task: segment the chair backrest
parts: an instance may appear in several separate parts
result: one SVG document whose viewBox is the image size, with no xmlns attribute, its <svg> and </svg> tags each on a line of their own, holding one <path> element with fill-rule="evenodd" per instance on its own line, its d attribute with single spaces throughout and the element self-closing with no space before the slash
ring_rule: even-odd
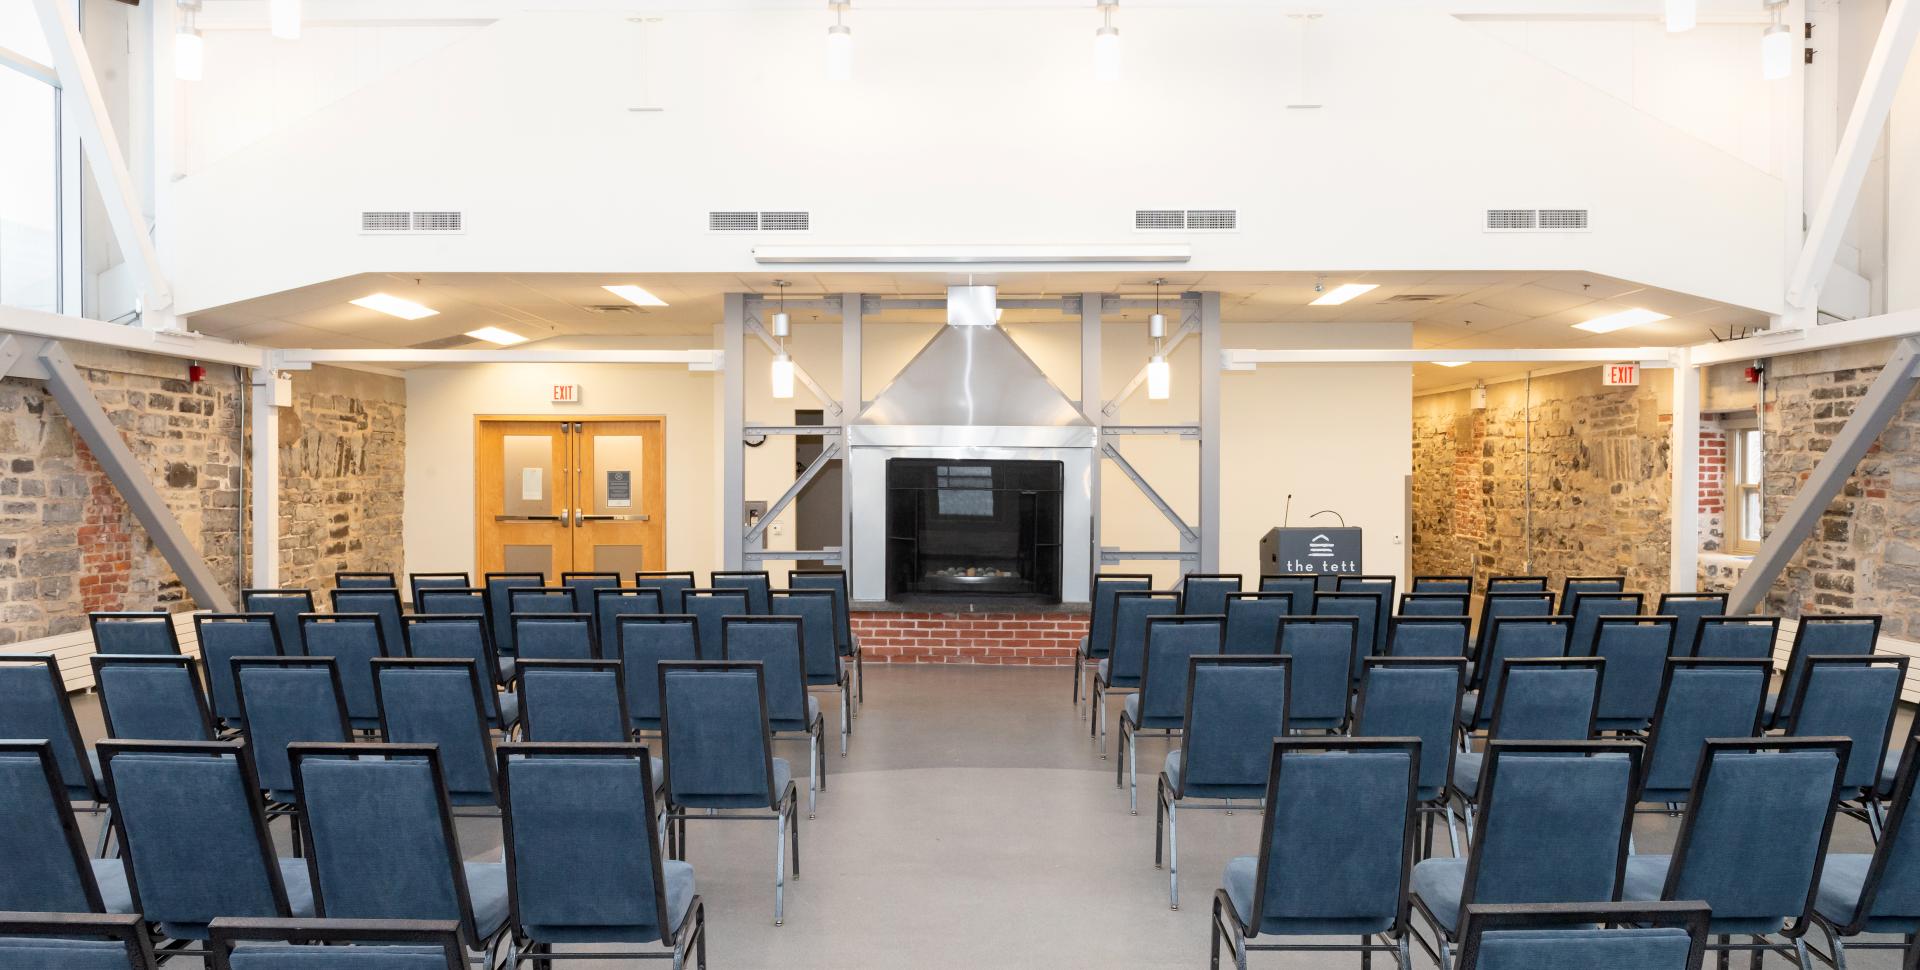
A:
<svg viewBox="0 0 1920 970">
<path fill-rule="evenodd" d="M 1376 591 L 1336 591 L 1319 593 L 1315 595 L 1313 616 L 1352 616 L 1358 618 L 1359 624 L 1355 642 L 1351 670 L 1357 673 L 1366 657 L 1384 652 L 1384 637 L 1388 605 L 1392 601 Z"/>
<path fill-rule="evenodd" d="M 662 613 L 662 592 L 657 589 L 641 589 L 620 587 L 593 590 L 591 602 L 594 619 L 594 633 L 602 656 L 611 655 L 609 644 L 613 643 L 621 617 L 631 615 L 656 615 Z"/>
<path fill-rule="evenodd" d="M 600 572 L 568 571 L 561 574 L 561 586 L 573 590 L 578 610 L 597 614 L 597 595 L 601 590 L 622 589 L 620 573 L 615 572 Z"/>
<path fill-rule="evenodd" d="M 56 658 L 51 655 L 0 655 L 0 738 L 45 739 L 51 744 L 51 754 L 70 800 L 95 801 L 99 796 L 86 755 L 84 740 L 77 726 Z"/>
<path fill-rule="evenodd" d="M 1704 616 L 1725 615 L 1728 599 L 1727 593 L 1662 593 L 1656 605 L 1655 614 L 1676 617 L 1674 651 L 1676 656 L 1690 655 L 1697 636 L 1699 621 Z"/>
<path fill-rule="evenodd" d="M 1189 661 L 1189 680 L 1180 783 L 1182 792 L 1247 792 L 1239 797 L 1258 797 L 1267 784 L 1272 740 L 1287 733 L 1290 660 L 1277 655 L 1261 656 L 1196 656 Z"/>
<path fill-rule="evenodd" d="M 1786 718 L 1787 735 L 1801 737 L 1845 737 L 1851 742 L 1841 782 L 1849 790 L 1875 788 L 1888 746 L 1910 658 L 1900 655 L 1870 656 L 1813 656 L 1808 659 Z"/>
<path fill-rule="evenodd" d="M 1148 618 L 1139 707 L 1141 724 L 1150 727 L 1162 726 L 1185 715 L 1190 661 L 1193 656 L 1220 655 L 1224 638 L 1224 619 L 1218 615 L 1156 615 Z"/>
<path fill-rule="evenodd" d="M 465 970 L 468 966 L 460 922 L 453 920 L 402 921 L 398 920 L 295 919 L 286 920 L 218 919 L 210 927 L 211 970 L 399 970 Z"/>
<path fill-rule="evenodd" d="M 1510 617 L 1533 616 L 1547 616 L 1553 614 L 1554 597 L 1551 593 L 1540 591 L 1515 591 L 1505 592 L 1489 592 L 1483 597 L 1481 614 L 1475 642 L 1475 658 L 1484 657 L 1486 643 L 1497 621 Z M 1476 676 L 1476 680 L 1485 680 L 1480 676 Z"/>
<path fill-rule="evenodd" d="M 1709 616 L 1700 618 L 1690 656 L 1712 658 L 1773 659 L 1781 617 L 1775 616 L 1744 615 L 1740 616 Z"/>
<path fill-rule="evenodd" d="M 397 652 L 403 648 L 404 636 L 401 624 L 403 613 L 398 591 L 390 587 L 337 589 L 330 591 L 331 611 L 336 614 L 372 614 L 378 616 L 381 634 L 389 652 Z"/>
<path fill-rule="evenodd" d="M 1269 654 L 1276 650 L 1280 618 L 1293 614 L 1294 595 L 1283 592 L 1242 592 L 1229 595 L 1226 600 L 1225 644 L 1222 652 L 1236 654 Z"/>
<path fill-rule="evenodd" d="M 1579 903 L 1532 905 L 1474 905 L 1467 908 L 1455 966 L 1463 970 L 1519 970 L 1632 967 L 1636 970 L 1701 970 L 1706 948 L 1711 910 L 1700 902 L 1635 901 L 1618 903 Z"/>
<path fill-rule="evenodd" d="M 846 572 L 842 569 L 795 569 L 788 572 L 787 583 L 789 590 L 806 590 L 825 589 L 833 594 L 833 602 L 835 641 L 839 654 L 850 654 L 852 643 L 849 606 L 849 591 Z"/>
<path fill-rule="evenodd" d="M 1319 575 L 1309 573 L 1263 574 L 1259 582 L 1259 591 L 1291 594 L 1293 598 L 1291 612 L 1298 615 L 1311 615 L 1314 611 L 1314 600 L 1318 587 Z"/>
<path fill-rule="evenodd" d="M 1153 616 L 1172 615 L 1180 612 L 1180 597 L 1178 593 L 1167 591 L 1126 591 L 1114 595 L 1113 637 L 1109 659 L 1108 683 L 1122 687 L 1137 686 L 1143 663 L 1148 619 Z"/>
<path fill-rule="evenodd" d="M 1428 575 L 1413 577 L 1410 586 L 1410 592 L 1414 594 L 1428 594 L 1471 595 L 1473 588 L 1473 576 L 1452 576 Z"/>
<path fill-rule="evenodd" d="M 335 589 L 398 589 L 395 574 L 391 572 L 367 571 L 335 571 Z"/>
<path fill-rule="evenodd" d="M 459 660 L 392 658 L 374 662 L 382 738 L 393 744 L 433 744 L 439 751 L 439 763 L 447 794 L 455 805 L 489 805 L 497 803 L 497 784 L 494 775 L 492 737 L 487 724 L 483 692 L 489 690 L 470 663 Z"/>
<path fill-rule="evenodd" d="M 1097 659 L 1110 655 L 1114 634 L 1113 622 L 1116 596 L 1122 592 L 1143 592 L 1152 590 L 1153 576 L 1146 574 L 1096 574 L 1094 578 L 1089 626 L 1089 657 Z"/>
<path fill-rule="evenodd" d="M 626 742 L 631 731 L 622 666 L 618 660 L 528 660 L 522 661 L 519 668 L 522 734 L 524 740 L 544 742 Z"/>
<path fill-rule="evenodd" d="M 1405 738 L 1272 739 L 1264 816 L 1253 887 L 1252 922 L 1341 921 L 1393 926 L 1393 936 L 1404 931 L 1407 913 L 1405 902 L 1415 851 L 1419 767 L 1422 742 Z"/>
<path fill-rule="evenodd" d="M 105 741 L 99 747 L 102 769 L 113 802 L 112 825 L 121 845 L 135 912 L 166 927 L 175 938 L 197 937 L 207 924 L 219 917 L 292 917 L 288 898 L 262 804 L 259 783 L 244 744 L 236 742 Z"/>
<path fill-rule="evenodd" d="M 657 666 L 663 661 L 691 661 L 699 659 L 696 618 L 685 614 L 657 614 L 650 616 L 626 616 L 621 619 L 615 633 L 618 656 L 623 665 L 629 713 L 635 729 L 656 730 L 661 716 L 660 683 Z"/>
<path fill-rule="evenodd" d="M 1389 575 L 1366 575 L 1342 574 L 1335 577 L 1335 592 L 1371 592 L 1380 594 L 1373 644 L 1369 652 L 1376 655 L 1385 653 L 1386 629 L 1386 618 L 1390 615 L 1396 602 L 1397 578 Z"/>
<path fill-rule="evenodd" d="M 472 586 L 469 574 L 465 572 L 418 572 L 407 574 L 412 603 L 416 611 L 424 612 L 421 605 L 421 595 L 424 590 L 433 589 L 466 589 Z"/>
<path fill-rule="evenodd" d="M 1606 901 L 1617 898 L 1628 852 L 1642 748 L 1636 741 L 1495 741 L 1487 746 L 1478 787 L 1481 810 L 1461 896 L 1461 907 L 1475 903 L 1517 904 Z"/>
<path fill-rule="evenodd" d="M 1593 735 L 1596 710 L 1605 662 L 1598 658 L 1549 657 L 1545 658 L 1509 658 L 1498 675 L 1500 680 L 1488 733 L 1489 739 L 1554 741 L 1587 739 Z"/>
<path fill-rule="evenodd" d="M 490 572 L 484 574 L 482 587 L 485 591 L 486 612 L 489 617 L 495 649 L 503 655 L 512 651 L 510 619 L 514 609 L 510 599 L 511 590 L 518 588 L 545 588 L 545 574 L 537 572 Z"/>
<path fill-rule="evenodd" d="M 238 719 L 239 713 L 231 663 L 232 658 L 240 656 L 280 656 L 286 652 L 274 616 L 263 613 L 201 613 L 195 615 L 194 620 L 200 655 L 205 664 L 208 690 L 214 716 L 224 721 Z"/>
<path fill-rule="evenodd" d="M 247 589 L 242 591 L 242 609 L 249 613 L 266 613 L 272 615 L 275 619 L 284 653 L 291 654 L 302 652 L 304 648 L 299 617 L 317 611 L 311 590 L 301 589 Z"/>
<path fill-rule="evenodd" d="M 70 802 L 55 748 L 44 740 L 0 740 L 0 860 L 0 912 L 106 912 Z"/>
<path fill-rule="evenodd" d="M 1404 615 L 1390 618 L 1387 656 L 1396 657 L 1466 657 L 1468 653 L 1471 623 L 1470 618 L 1463 614 L 1446 616 L 1428 615 Z"/>
<path fill-rule="evenodd" d="M 378 717 L 378 703 L 375 694 L 372 661 L 391 656 L 400 646 L 387 644 L 383 623 L 375 614 L 337 614 L 308 614 L 300 617 L 306 656 L 334 658 L 336 662 L 341 684 L 344 689 L 349 717 L 361 726 Z"/>
<path fill-rule="evenodd" d="M 1649 723 L 1657 712 L 1660 688 L 1671 652 L 1676 618 L 1661 616 L 1602 616 L 1596 626 L 1593 655 L 1606 661 L 1605 676 L 1601 686 L 1598 716 L 1603 728 L 1639 729 Z"/>
<path fill-rule="evenodd" d="M 1547 576 L 1526 576 L 1510 575 L 1508 576 L 1491 576 L 1488 580 L 1484 591 L 1484 595 L 1519 592 L 1538 593 L 1549 591 Z"/>
<path fill-rule="evenodd" d="M 95 612 L 88 615 L 95 652 L 125 655 L 177 655 L 181 652 L 171 612 Z"/>
<path fill-rule="evenodd" d="M 406 616 L 404 626 L 408 657 L 428 659 L 460 659 L 472 664 L 479 670 L 483 685 L 493 685 L 501 681 L 497 657 L 487 639 L 485 617 L 468 614 L 415 614 Z M 493 689 L 483 691 L 489 723 L 497 723 L 500 717 L 498 698 Z"/>
<path fill-rule="evenodd" d="M 1647 772 L 1642 784 L 1650 800 L 1677 802 L 1687 796 L 1694 782 L 1704 743 L 1709 738 L 1757 737 L 1761 732 L 1768 687 L 1772 677 L 1771 661 L 1762 659 L 1720 658 L 1672 658 L 1666 664 L 1656 712 L 1647 742 Z"/>
<path fill-rule="evenodd" d="M 1920 916 L 1920 823 L 1912 819 L 1916 781 L 1920 776 L 1920 736 L 1909 736 L 1899 759 L 1892 787 L 1887 797 L 1887 808 L 1881 836 L 1869 861 L 1861 892 L 1851 917 L 1841 925 L 1842 935 L 1850 936 L 1866 930 L 1873 919 L 1908 924 Z M 1846 914 L 1835 913 L 1828 916 L 1840 917 Z"/>
<path fill-rule="evenodd" d="M 641 589 L 658 589 L 662 595 L 662 612 L 676 614 L 686 612 L 682 599 L 684 592 L 696 586 L 695 575 L 692 571 L 639 571 L 634 574 L 634 587 Z"/>
<path fill-rule="evenodd" d="M 1801 617 L 1798 622 L 1774 715 L 1776 725 L 1784 727 L 1791 719 L 1790 701 L 1798 690 L 1801 675 L 1809 658 L 1819 656 L 1870 656 L 1876 652 L 1882 620 L 1880 615 L 1811 615 Z"/>
<path fill-rule="evenodd" d="M 592 616 L 586 613 L 556 613 L 537 612 L 517 614 L 512 618 L 516 657 L 528 659 L 594 659 L 599 655 L 592 629 Z"/>
<path fill-rule="evenodd" d="M 531 614 L 576 613 L 581 612 L 581 604 L 573 589 L 564 586 L 550 587 L 511 587 L 507 592 L 507 601 L 510 615 Z"/>
<path fill-rule="evenodd" d="M 289 754 L 298 786 L 303 839 L 318 917 L 353 919 L 457 920 L 465 944 L 476 947 L 479 941 L 446 786 L 442 780 L 440 754 L 432 744 L 294 744 Z"/>
<path fill-rule="evenodd" d="M 1500 674 L 1508 660 L 1534 658 L 1557 658 L 1566 656 L 1571 618 L 1551 616 L 1502 617 L 1494 622 L 1475 670 L 1479 691 L 1477 708 L 1471 727 L 1482 727 L 1489 723 L 1499 696 Z"/>
<path fill-rule="evenodd" d="M 1226 608 L 1226 598 L 1228 594 L 1242 592 L 1243 579 L 1240 574 L 1220 574 L 1188 573 L 1182 577 L 1179 588 L 1182 598 L 1182 612 L 1191 615 L 1224 616 Z"/>
<path fill-rule="evenodd" d="M 762 669 L 768 719 L 777 729 L 790 729 L 806 720 L 807 708 L 803 628 L 800 616 L 727 616 L 722 622 L 722 661 L 738 663 L 759 663 Z"/>
<path fill-rule="evenodd" d="M 737 589 L 746 591 L 748 613 L 756 615 L 769 613 L 771 585 L 769 572 L 763 570 L 755 571 L 714 571 L 709 573 L 709 587 L 716 589 Z"/>
<path fill-rule="evenodd" d="M 1410 592 L 1401 594 L 1398 613 L 1406 616 L 1468 617 L 1470 612 L 1470 594 L 1464 592 L 1454 593 L 1430 592 Z"/>
<path fill-rule="evenodd" d="M 1359 737 L 1414 737 L 1421 740 L 1418 780 L 1421 800 L 1429 801 L 1441 796 L 1451 775 L 1457 712 L 1466 680 L 1466 660 L 1458 657 L 1443 659 L 1395 657 L 1373 657 L 1366 662 L 1356 706 L 1354 736 Z"/>
<path fill-rule="evenodd" d="M 1793 919 L 1792 937 L 1804 932 L 1818 886 L 1839 795 L 1848 742 L 1840 738 L 1752 738 L 1708 740 L 1674 847 L 1662 899 L 1703 900 L 1712 907 L 1714 921 L 1753 921 L 1775 929 L 1785 920 Z"/>
<path fill-rule="evenodd" d="M 95 654 L 89 658 L 100 697 L 103 720 L 109 738 L 166 741 L 212 741 L 217 730 L 201 689 L 197 659 L 183 656 L 127 655 Z"/>
<path fill-rule="evenodd" d="M 743 589 L 709 589 L 693 588 L 681 592 L 684 612 L 695 617 L 700 655 L 703 659 L 718 659 L 721 655 L 723 630 L 722 621 L 726 616 L 750 615 L 747 591 Z"/>
<path fill-rule="evenodd" d="M 344 689 L 335 660 L 329 657 L 240 658 L 234 661 L 236 691 L 254 763 L 262 787 L 282 798 L 294 797 L 295 781 L 287 753 L 289 744 L 297 742 L 340 743 L 350 740 L 350 727 Z"/>
<path fill-rule="evenodd" d="M 661 732 L 666 764 L 668 797 L 676 804 L 687 805 L 736 802 L 742 807 L 776 806 L 783 793 L 774 790 L 772 743 L 761 664 L 680 660 L 658 664 L 663 718 Z"/>
<path fill-rule="evenodd" d="M 1564 580 L 1560 601 L 1562 611 L 1569 615 L 1574 615 L 1580 597 L 1590 594 L 1625 592 L 1625 576 L 1593 576 L 1583 577 L 1569 576 Z"/>
<path fill-rule="evenodd" d="M 487 591 L 482 587 L 423 587 L 417 592 L 414 605 L 416 614 L 447 614 L 480 616 L 484 618 L 489 615 Z M 489 627 L 488 633 L 490 642 L 493 630 Z"/>
<path fill-rule="evenodd" d="M 664 876 L 650 755 L 646 747 L 635 744 L 518 743 L 502 745 L 498 754 L 502 793 L 502 838 L 507 866 L 511 920 L 517 937 L 538 939 L 549 934 L 584 934 L 616 927 L 632 930 L 651 927 L 662 939 L 670 939 L 673 923 Z"/>
<path fill-rule="evenodd" d="M 48 970 L 154 970 L 158 965 L 146 922 L 137 914 L 66 913 L 0 913 L 0 939 L 6 940 L 4 953 L 12 966 Z"/>
<path fill-rule="evenodd" d="M 809 683 L 837 683 L 839 668 L 835 613 L 836 592 L 829 589 L 810 589 L 806 590 L 776 590 L 771 593 L 770 609 L 772 614 L 799 617 L 802 622 L 802 639 L 807 668 L 805 672 Z"/>
<path fill-rule="evenodd" d="M 1569 651 L 1572 656 L 1593 656 L 1595 648 L 1595 640 L 1602 617 L 1635 616 L 1640 615 L 1644 599 L 1641 593 L 1607 592 L 1595 591 L 1573 594 L 1562 602 L 1568 604 L 1567 611 L 1573 618 Z"/>
<path fill-rule="evenodd" d="M 1290 691 L 1287 713 L 1290 724 L 1296 727 L 1337 729 L 1343 726 L 1347 716 L 1349 695 L 1353 683 L 1356 646 L 1360 641 L 1360 618 L 1346 615 L 1291 616 L 1281 619 L 1277 642 L 1277 653 L 1290 658 Z"/>
</svg>

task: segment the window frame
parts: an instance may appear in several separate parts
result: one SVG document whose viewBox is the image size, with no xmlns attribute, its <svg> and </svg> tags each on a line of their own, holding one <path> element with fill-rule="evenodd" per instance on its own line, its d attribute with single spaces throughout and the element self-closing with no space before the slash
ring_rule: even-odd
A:
<svg viewBox="0 0 1920 970">
<path fill-rule="evenodd" d="M 1764 434 L 1755 415 L 1722 420 L 1721 428 L 1726 440 L 1727 461 L 1723 486 L 1724 506 L 1722 547 L 1729 554 L 1751 556 L 1758 552 L 1766 537 L 1763 482 L 1765 474 L 1765 449 Z M 1760 519 L 1753 538 L 1746 537 L 1748 522 L 1747 507 L 1750 494 L 1759 509 Z M 1747 481 L 1746 471 L 1749 460 L 1758 462 L 1752 483 Z"/>
</svg>

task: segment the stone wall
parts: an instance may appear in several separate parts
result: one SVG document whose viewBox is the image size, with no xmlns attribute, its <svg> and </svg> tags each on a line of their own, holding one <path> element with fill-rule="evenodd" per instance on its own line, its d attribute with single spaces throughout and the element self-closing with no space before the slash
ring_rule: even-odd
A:
<svg viewBox="0 0 1920 970">
<path fill-rule="evenodd" d="M 294 373 L 295 406 L 278 410 L 281 470 L 281 585 L 318 590 L 332 588 L 336 571 L 398 571 L 402 570 L 405 431 L 405 382 L 398 378 L 325 367 Z"/>
</svg>

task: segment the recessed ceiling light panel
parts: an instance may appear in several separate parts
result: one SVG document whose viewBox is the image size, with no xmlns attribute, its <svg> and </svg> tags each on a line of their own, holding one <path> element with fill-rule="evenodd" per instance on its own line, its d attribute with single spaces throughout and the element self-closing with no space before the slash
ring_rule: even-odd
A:
<svg viewBox="0 0 1920 970">
<path fill-rule="evenodd" d="M 669 305 L 666 301 L 662 300 L 640 286 L 628 284 L 621 285 L 607 285 L 602 288 L 627 300 L 637 306 L 648 307 L 665 307 Z"/>
<path fill-rule="evenodd" d="M 1455 368 L 1466 365 L 1469 361 L 1437 361 L 1433 362 L 1436 366 L 1450 368 Z"/>
<path fill-rule="evenodd" d="M 1336 306 L 1341 305 L 1361 295 L 1378 288 L 1378 284 L 1347 283 L 1333 288 L 1309 303 L 1313 306 Z"/>
<path fill-rule="evenodd" d="M 1574 328 L 1598 334 L 1605 334 L 1632 327 L 1669 319 L 1669 315 L 1642 308 L 1631 308 L 1626 310 L 1574 324 Z"/>
<path fill-rule="evenodd" d="M 466 332 L 465 336 L 502 346 L 510 346 L 525 342 L 528 338 L 499 327 L 489 326 Z"/>
<path fill-rule="evenodd" d="M 365 297 L 349 301 L 353 305 L 358 306 L 405 320 L 416 320 L 435 315 L 438 311 L 413 301 L 383 293 L 375 293 Z"/>
</svg>

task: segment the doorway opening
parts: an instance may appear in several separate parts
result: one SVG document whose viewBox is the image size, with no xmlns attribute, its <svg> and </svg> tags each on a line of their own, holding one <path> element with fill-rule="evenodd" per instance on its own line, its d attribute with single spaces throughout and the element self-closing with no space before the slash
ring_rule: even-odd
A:
<svg viewBox="0 0 1920 970">
<path fill-rule="evenodd" d="M 496 571 L 539 572 L 551 583 L 567 572 L 608 572 L 622 574 L 665 568 L 664 417 L 597 416 L 556 420 L 549 416 L 481 416 L 476 418 L 475 457 L 476 569 L 481 573 Z"/>
</svg>

